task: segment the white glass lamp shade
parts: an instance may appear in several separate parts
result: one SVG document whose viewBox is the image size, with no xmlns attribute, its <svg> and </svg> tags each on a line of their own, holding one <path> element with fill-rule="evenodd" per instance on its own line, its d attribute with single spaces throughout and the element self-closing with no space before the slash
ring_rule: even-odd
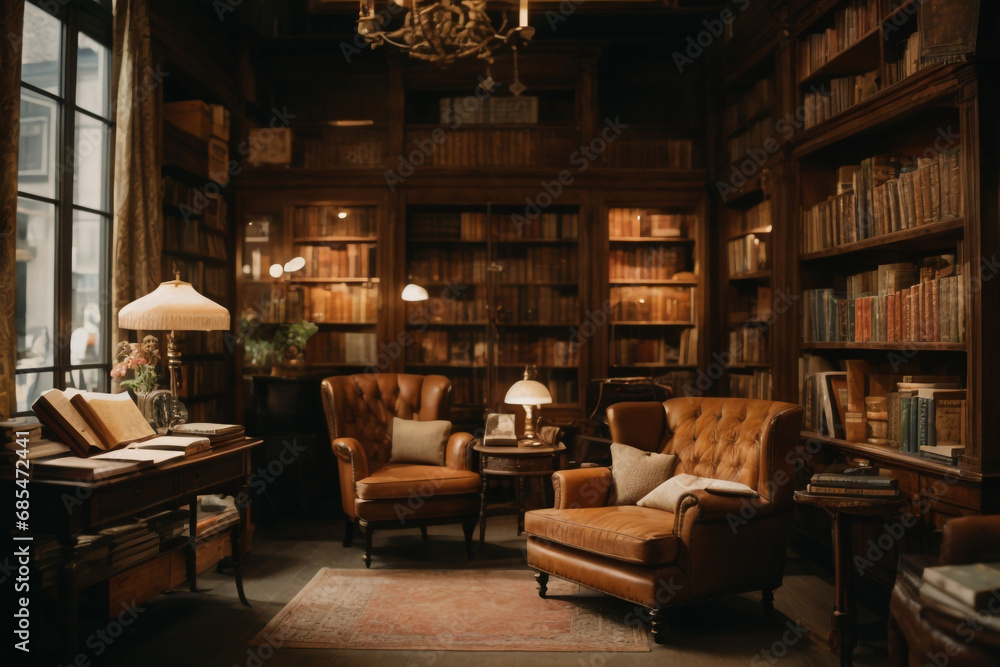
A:
<svg viewBox="0 0 1000 667">
<path fill-rule="evenodd" d="M 520 380 L 512 385 L 506 394 L 504 402 L 511 405 L 535 405 L 550 404 L 552 401 L 551 395 L 545 385 L 533 380 Z"/>
<path fill-rule="evenodd" d="M 429 299 L 429 295 L 426 289 L 418 285 L 410 283 L 406 285 L 403 290 L 401 297 L 403 301 L 412 302 L 425 301 Z"/>
<path fill-rule="evenodd" d="M 292 273 L 304 268 L 306 261 L 303 257 L 297 256 L 285 263 L 283 269 L 284 273 Z"/>
<path fill-rule="evenodd" d="M 227 309 L 198 293 L 189 283 L 178 280 L 162 282 L 154 291 L 125 306 L 119 311 L 118 322 L 120 328 L 133 330 L 180 331 L 199 331 L 228 330 L 230 326 L 230 315 Z"/>
</svg>

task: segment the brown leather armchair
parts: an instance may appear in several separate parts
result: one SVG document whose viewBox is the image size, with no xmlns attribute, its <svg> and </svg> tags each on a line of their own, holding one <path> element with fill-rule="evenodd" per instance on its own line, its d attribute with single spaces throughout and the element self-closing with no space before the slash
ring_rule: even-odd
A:
<svg viewBox="0 0 1000 667">
<path fill-rule="evenodd" d="M 550 574 L 649 608 L 655 640 L 663 642 L 661 608 L 708 598 L 757 590 L 762 591 L 765 612 L 773 608 L 773 590 L 781 585 L 787 539 L 792 522 L 794 484 L 790 452 L 799 438 L 802 408 L 786 403 L 745 398 L 674 398 L 663 402 L 625 402 L 607 408 L 612 440 L 647 451 L 674 454 L 679 458 L 674 472 L 744 483 L 759 493 L 759 497 L 741 497 L 696 490 L 683 495 L 675 513 L 641 506 L 607 506 L 613 480 L 610 468 L 585 468 L 554 473 L 555 507 L 526 513 L 527 562 L 535 571 L 543 598 Z"/>
<path fill-rule="evenodd" d="M 481 479 L 472 466 L 472 434 L 459 432 L 452 433 L 447 444 L 444 466 L 391 463 L 393 417 L 426 421 L 450 418 L 451 380 L 439 375 L 424 376 L 382 373 L 327 377 L 321 383 L 321 393 L 333 450 L 337 458 L 343 509 L 347 519 L 343 544 L 347 548 L 352 542 L 354 525 L 358 523 L 364 534 L 364 562 L 370 568 L 372 537 L 376 530 L 419 526 L 425 539 L 427 525 L 463 522 L 467 552 L 471 559 L 472 537 L 479 510 Z"/>
</svg>

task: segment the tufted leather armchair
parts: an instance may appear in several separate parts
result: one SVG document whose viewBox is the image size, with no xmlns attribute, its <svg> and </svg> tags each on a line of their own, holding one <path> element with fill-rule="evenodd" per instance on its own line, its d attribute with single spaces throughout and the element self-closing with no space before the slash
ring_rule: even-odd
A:
<svg viewBox="0 0 1000 667">
<path fill-rule="evenodd" d="M 607 414 L 613 441 L 648 451 L 674 454 L 679 458 L 674 474 L 686 474 L 745 483 L 760 494 L 754 499 L 695 490 L 682 497 L 675 512 L 636 506 L 607 506 L 613 481 L 610 468 L 585 468 L 554 473 L 555 508 L 527 512 L 525 519 L 528 564 L 535 570 L 543 598 L 550 574 L 647 607 L 656 641 L 663 642 L 661 608 L 714 597 L 760 590 L 766 612 L 773 608 L 773 590 L 781 585 L 787 538 L 792 523 L 794 486 L 791 451 L 799 437 L 802 409 L 789 403 L 746 399 L 689 397 L 657 402 L 626 402 L 609 406 Z"/>
<path fill-rule="evenodd" d="M 449 418 L 451 383 L 446 377 L 383 373 L 328 377 L 321 382 L 322 399 L 333 450 L 337 458 L 343 509 L 347 520 L 343 544 L 346 548 L 352 544 L 354 524 L 360 525 L 365 537 L 364 562 L 370 568 L 372 537 L 376 530 L 419 526 L 425 539 L 427 525 L 463 522 L 467 552 L 471 558 L 472 534 L 478 514 L 481 485 L 480 476 L 473 470 L 471 458 L 472 434 L 459 432 L 452 434 L 447 444 L 444 466 L 391 463 L 393 417 L 424 421 Z"/>
</svg>

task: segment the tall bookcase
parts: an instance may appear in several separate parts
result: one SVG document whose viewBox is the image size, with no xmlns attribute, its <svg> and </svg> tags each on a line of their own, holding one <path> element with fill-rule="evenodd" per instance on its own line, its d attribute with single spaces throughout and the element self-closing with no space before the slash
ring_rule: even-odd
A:
<svg viewBox="0 0 1000 667">
<path fill-rule="evenodd" d="M 547 386 L 554 402 L 546 409 L 579 411 L 582 377 L 579 334 L 574 333 L 581 314 L 579 208 L 571 206 L 552 207 L 533 221 L 517 215 L 524 207 L 492 205 L 484 206 L 409 206 L 406 213 L 406 281 L 427 288 L 430 300 L 407 303 L 405 329 L 414 344 L 406 347 L 405 368 L 408 372 L 449 374 L 454 384 L 453 419 L 480 428 L 484 410 L 503 410 L 503 392 L 521 377 L 526 367 L 532 366 L 538 380 Z"/>
</svg>

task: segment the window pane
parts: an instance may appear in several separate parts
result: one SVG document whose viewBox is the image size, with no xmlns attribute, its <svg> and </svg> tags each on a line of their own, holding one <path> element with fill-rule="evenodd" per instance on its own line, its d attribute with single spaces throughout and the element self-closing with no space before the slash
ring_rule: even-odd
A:
<svg viewBox="0 0 1000 667">
<path fill-rule="evenodd" d="M 54 317 L 54 278 L 56 274 L 55 257 L 55 206 L 19 197 L 17 213 L 16 266 L 15 291 L 15 314 L 17 337 L 17 356 L 16 369 L 52 366 L 53 361 L 52 349 Z"/>
<path fill-rule="evenodd" d="M 80 33 L 78 41 L 76 105 L 106 118 L 108 117 L 109 75 L 108 69 L 109 57 L 109 50 L 85 34 Z"/>
<path fill-rule="evenodd" d="M 72 301 L 70 351 L 70 361 L 71 365 L 101 363 L 107 363 L 106 345 L 107 325 L 103 318 L 102 305 L 110 302 L 105 277 L 107 264 L 106 251 L 109 225 L 107 217 L 75 210 L 73 228 L 72 274 Z"/>
<path fill-rule="evenodd" d="M 53 372 L 43 372 L 41 373 L 28 373 L 16 375 L 16 408 L 17 412 L 26 412 L 30 410 L 33 403 L 40 395 L 49 389 L 53 388 Z"/>
<path fill-rule="evenodd" d="M 62 26 L 59 20 L 27 1 L 24 10 L 24 25 L 22 49 L 22 81 L 57 95 L 61 95 L 62 65 L 61 59 L 62 41 Z"/>
<path fill-rule="evenodd" d="M 73 368 L 65 373 L 65 386 L 87 391 L 105 392 L 109 391 L 109 371 L 102 369 L 86 368 L 88 369 Z"/>
<path fill-rule="evenodd" d="M 56 153 L 56 141 L 60 104 L 50 99 L 22 88 L 21 92 L 18 170 L 18 190 L 55 199 L 57 170 L 55 157 Z"/>
<path fill-rule="evenodd" d="M 107 194 L 109 173 L 108 162 L 108 145 L 109 129 L 107 124 L 77 111 L 76 118 L 76 145 L 74 155 L 75 182 L 74 191 L 74 202 L 79 205 L 104 211 L 108 210 Z"/>
</svg>

